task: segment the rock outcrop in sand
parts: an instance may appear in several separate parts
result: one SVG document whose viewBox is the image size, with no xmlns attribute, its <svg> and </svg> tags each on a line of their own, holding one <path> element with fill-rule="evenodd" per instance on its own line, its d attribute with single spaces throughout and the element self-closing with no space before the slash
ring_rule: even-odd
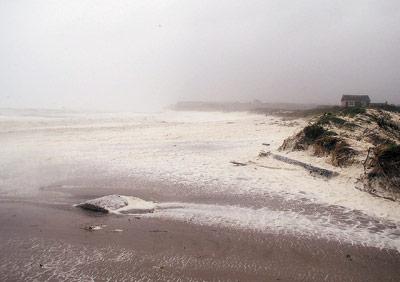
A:
<svg viewBox="0 0 400 282">
<path fill-rule="evenodd" d="M 117 195 L 109 195 L 86 201 L 75 206 L 85 209 L 98 212 L 109 213 L 126 213 L 133 214 L 146 213 L 150 213 L 154 212 L 156 205 L 152 202 L 143 200 L 139 198 L 129 196 Z"/>
<path fill-rule="evenodd" d="M 286 139 L 281 146 L 279 150 L 307 150 L 314 155 L 327 158 L 327 162 L 337 167 L 355 166 L 360 168 L 360 175 L 357 182 L 357 188 L 371 193 L 375 195 L 395 200 L 400 200 L 400 182 L 399 178 L 400 172 L 400 113 L 374 109 L 345 109 L 335 113 L 326 113 L 311 120 L 310 124 L 293 136 Z"/>
</svg>

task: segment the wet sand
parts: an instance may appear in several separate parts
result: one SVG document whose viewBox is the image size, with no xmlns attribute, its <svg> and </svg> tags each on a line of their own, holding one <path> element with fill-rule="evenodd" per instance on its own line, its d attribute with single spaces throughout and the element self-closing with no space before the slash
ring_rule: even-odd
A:
<svg viewBox="0 0 400 282">
<path fill-rule="evenodd" d="M 255 160 L 264 142 L 269 142 L 271 151 L 278 147 L 286 137 L 295 132 L 296 128 L 288 128 L 274 118 L 239 114 L 189 114 L 166 113 L 154 115 L 108 114 L 71 116 L 54 118 L 42 117 L 4 117 L 0 130 L 0 281 L 400 281 L 400 233 L 398 204 L 373 197 L 352 188 L 352 178 L 343 177 L 327 181 L 311 177 L 308 173 L 278 164 L 268 164 L 271 168 L 251 166 L 235 167 L 229 162 Z M 158 202 L 161 208 L 152 215 L 106 215 L 83 211 L 72 206 L 80 202 L 110 194 L 121 194 Z M 87 226 L 104 225 L 102 230 L 88 231 Z M 312 162 L 324 166 L 323 160 L 313 159 Z M 303 160 L 307 156 L 297 156 Z"/>
<path fill-rule="evenodd" d="M 351 281 L 400 281 L 400 255 L 397 251 L 350 245 L 332 241 L 283 235 L 276 235 L 254 231 L 196 225 L 189 222 L 182 222 L 128 215 L 106 215 L 89 212 L 73 207 L 69 204 L 48 204 L 29 202 L 15 201 L 1 202 L 0 209 L 0 281 L 25 281 L 29 280 L 48 281 L 131 281 L 167 280 L 178 281 Z M 103 229 L 96 231 L 84 230 L 88 225 L 106 225 Z M 120 228 L 122 232 L 112 231 Z"/>
</svg>

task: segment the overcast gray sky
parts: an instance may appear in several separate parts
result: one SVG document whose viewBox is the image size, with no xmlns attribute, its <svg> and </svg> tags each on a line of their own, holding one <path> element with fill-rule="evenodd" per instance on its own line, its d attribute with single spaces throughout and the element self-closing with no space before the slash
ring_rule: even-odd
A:
<svg viewBox="0 0 400 282">
<path fill-rule="evenodd" d="M 61 108 L 149 111 L 179 100 L 225 100 L 242 101 L 256 99 L 273 102 L 336 103 L 343 93 L 354 94 L 369 94 L 374 100 L 400 103 L 400 0 L 254 0 L 210 1 L 206 0 L 156 1 L 60 0 L 56 1 L 36 0 L 0 0 L 0 107 Z"/>
</svg>

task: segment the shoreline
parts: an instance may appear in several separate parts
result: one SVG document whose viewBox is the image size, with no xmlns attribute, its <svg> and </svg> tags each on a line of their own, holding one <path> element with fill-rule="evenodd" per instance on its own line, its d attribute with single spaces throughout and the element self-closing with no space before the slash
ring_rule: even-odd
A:
<svg viewBox="0 0 400 282">
<path fill-rule="evenodd" d="M 378 199 L 352 188 L 352 171 L 338 169 L 341 175 L 330 180 L 311 176 L 304 169 L 269 158 L 257 158 L 259 151 L 268 143 L 268 149 L 276 150 L 285 138 L 302 126 L 302 122 L 290 125 L 277 118 L 243 114 L 191 114 L 166 113 L 157 115 L 143 116 L 120 115 L 83 117 L 74 120 L 45 118 L 39 123 L 29 119 L 5 121 L 3 128 L 17 127 L 23 131 L 4 133 L 0 149 L 2 173 L 0 187 L 0 252 L 0 280 L 43 280 L 94 281 L 115 280 L 121 281 L 172 280 L 283 281 L 335 281 L 342 280 L 365 281 L 399 281 L 400 247 L 400 212 L 396 203 Z M 144 200 L 157 202 L 158 208 L 153 214 L 120 216 L 89 213 L 73 207 L 77 203 L 111 194 L 139 197 Z M 326 168 L 331 168 L 324 160 L 307 156 L 306 152 L 293 152 L 287 156 Z M 247 162 L 246 166 L 234 166 L 230 161 Z"/>
<path fill-rule="evenodd" d="M 303 281 L 341 281 L 345 280 L 360 281 L 396 281 L 400 276 L 400 256 L 398 252 L 323 240 L 284 235 L 277 235 L 219 227 L 211 227 L 182 222 L 134 216 L 99 215 L 67 206 L 46 207 L 34 204 L 30 205 L 14 204 L 2 204 L 0 208 L 1 244 L 2 253 L 8 256 L 0 256 L 1 273 L 0 278 L 4 281 L 32 277 L 42 280 L 53 278 L 73 280 L 78 276 L 89 278 L 92 274 L 95 281 L 106 281 L 106 278 L 136 280 L 145 277 L 152 279 L 177 279 L 240 281 Z M 82 228 L 87 224 L 107 225 L 104 229 L 96 231 L 87 231 Z M 28 262 L 34 264 L 27 269 L 23 268 Z M 104 266 L 106 260 L 108 269 L 98 269 Z M 122 229 L 122 232 L 111 232 L 116 229 Z M 130 271 L 137 268 L 138 273 Z"/>
</svg>

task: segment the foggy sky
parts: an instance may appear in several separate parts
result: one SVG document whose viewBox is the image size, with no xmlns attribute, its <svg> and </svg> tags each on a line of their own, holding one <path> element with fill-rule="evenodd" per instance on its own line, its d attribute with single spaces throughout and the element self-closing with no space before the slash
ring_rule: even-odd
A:
<svg viewBox="0 0 400 282">
<path fill-rule="evenodd" d="M 0 0 L 0 107 L 57 108 L 147 111 L 180 100 L 241 101 L 257 99 L 270 102 L 337 103 L 342 94 L 369 94 L 373 100 L 400 103 L 400 1 L 396 0 L 278 0 L 210 1 L 206 0 L 154 1 L 60 0 L 56 1 Z"/>
</svg>

